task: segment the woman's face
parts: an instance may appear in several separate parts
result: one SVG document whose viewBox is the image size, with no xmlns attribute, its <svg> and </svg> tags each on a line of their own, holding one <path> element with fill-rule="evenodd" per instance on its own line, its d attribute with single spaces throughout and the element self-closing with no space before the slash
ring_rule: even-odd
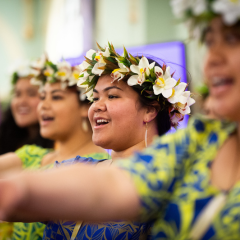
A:
<svg viewBox="0 0 240 240">
<path fill-rule="evenodd" d="M 208 30 L 206 34 L 205 40 L 208 50 L 204 68 L 210 90 L 212 101 L 213 111 L 215 115 L 221 118 L 229 119 L 235 121 L 240 121 L 240 38 L 239 29 L 237 30 L 232 27 L 232 28 L 224 26 L 220 18 L 215 18 L 211 23 Z"/>
<path fill-rule="evenodd" d="M 42 136 L 54 140 L 63 140 L 67 138 L 73 134 L 77 129 L 81 127 L 81 107 L 78 98 L 78 94 L 73 90 L 67 89 L 62 89 L 60 83 L 46 83 L 40 95 L 40 102 L 38 108 L 38 113 L 40 125 L 40 131 Z"/>
<path fill-rule="evenodd" d="M 38 87 L 34 86 L 30 84 L 30 79 L 28 78 L 20 78 L 15 85 L 14 90 L 14 96 L 11 102 L 11 107 L 12 113 L 16 123 L 19 127 L 29 127 L 38 123 L 37 110 L 37 106 L 40 100 L 39 98 Z"/>
<path fill-rule="evenodd" d="M 94 101 L 89 110 L 88 115 L 93 131 L 93 135 L 92 139 L 95 144 L 104 148 L 120 151 L 124 150 L 144 140 L 145 127 L 144 122 L 144 117 L 145 109 L 140 106 L 138 94 L 129 86 L 123 81 L 116 81 L 112 83 L 112 77 L 106 75 L 99 78 L 99 79 L 93 93 Z"/>
</svg>

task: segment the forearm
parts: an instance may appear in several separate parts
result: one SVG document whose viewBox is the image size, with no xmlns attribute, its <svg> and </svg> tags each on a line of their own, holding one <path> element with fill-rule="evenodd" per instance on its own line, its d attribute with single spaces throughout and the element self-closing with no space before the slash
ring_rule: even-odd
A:
<svg viewBox="0 0 240 240">
<path fill-rule="evenodd" d="M 132 219 L 137 216 L 139 205 L 138 197 L 134 186 L 130 178 L 121 170 L 114 168 L 96 168 L 89 166 L 79 164 L 74 166 L 42 173 L 25 173 L 11 180 L 5 182 L 5 184 L 10 184 L 9 190 L 5 189 L 7 196 L 0 195 L 1 210 L 3 214 L 4 220 L 8 220 L 17 213 L 22 212 L 34 214 L 36 218 L 43 219 L 59 219 L 103 221 L 121 219 Z M 0 190 L 4 190 L 3 183 Z"/>
</svg>

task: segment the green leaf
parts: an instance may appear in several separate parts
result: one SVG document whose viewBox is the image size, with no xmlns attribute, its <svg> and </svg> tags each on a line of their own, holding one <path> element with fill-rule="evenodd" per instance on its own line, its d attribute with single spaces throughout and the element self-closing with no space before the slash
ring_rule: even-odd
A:
<svg viewBox="0 0 240 240">
<path fill-rule="evenodd" d="M 92 61 L 94 61 L 96 56 L 96 54 L 95 52 L 92 56 Z"/>
<path fill-rule="evenodd" d="M 103 49 L 96 41 L 96 43 L 98 47 L 101 51 L 105 51 L 104 47 Z"/>
</svg>

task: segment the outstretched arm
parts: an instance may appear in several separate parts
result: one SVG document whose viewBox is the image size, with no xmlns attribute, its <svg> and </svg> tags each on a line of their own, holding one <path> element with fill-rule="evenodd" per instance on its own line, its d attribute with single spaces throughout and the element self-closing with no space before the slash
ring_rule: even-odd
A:
<svg viewBox="0 0 240 240">
<path fill-rule="evenodd" d="M 92 166 L 87 166 L 83 164 L 76 165 L 46 172 L 32 172 L 24 173 L 11 179 L 1 181 L 0 186 L 0 219 L 4 220 L 35 221 L 53 219 L 86 220 L 101 221 L 127 219 L 133 219 L 137 217 L 140 207 L 140 202 L 134 184 L 128 174 L 121 170 L 115 167 L 106 167 L 96 168 Z"/>
<path fill-rule="evenodd" d="M 5 177 L 3 176 L 9 172 L 17 172 L 22 170 L 22 163 L 21 159 L 16 155 L 18 154 L 12 153 L 7 153 L 0 156 L 0 178 Z"/>
</svg>

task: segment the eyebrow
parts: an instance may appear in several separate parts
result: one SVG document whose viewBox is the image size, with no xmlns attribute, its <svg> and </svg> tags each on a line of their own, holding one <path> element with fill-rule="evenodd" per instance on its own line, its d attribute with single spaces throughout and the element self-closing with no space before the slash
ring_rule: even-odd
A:
<svg viewBox="0 0 240 240">
<path fill-rule="evenodd" d="M 64 91 L 60 89 L 57 89 L 50 92 L 53 94 L 57 92 L 62 92 L 63 94 Z"/>
<path fill-rule="evenodd" d="M 112 89 L 117 89 L 123 91 L 122 89 L 116 86 L 112 86 L 105 88 L 103 91 L 105 92 Z M 97 93 L 99 92 L 95 89 L 93 89 L 93 92 Z"/>
<path fill-rule="evenodd" d="M 64 91 L 60 89 L 56 89 L 56 90 L 51 91 L 51 94 L 53 94 L 57 92 L 61 92 L 64 93 Z M 41 93 L 46 94 L 46 92 L 47 91 L 43 90 L 39 93 L 43 94 Z"/>
</svg>

